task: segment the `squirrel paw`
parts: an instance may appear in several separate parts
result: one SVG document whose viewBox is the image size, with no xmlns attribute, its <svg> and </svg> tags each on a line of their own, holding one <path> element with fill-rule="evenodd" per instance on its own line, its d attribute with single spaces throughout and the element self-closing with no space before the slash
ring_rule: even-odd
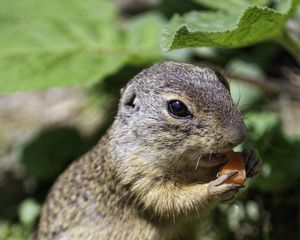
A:
<svg viewBox="0 0 300 240">
<path fill-rule="evenodd" d="M 262 164 L 262 161 L 258 151 L 253 149 L 254 150 L 246 150 L 242 152 L 242 154 L 245 160 L 246 172 L 246 177 L 254 177 L 258 174 Z"/>
<path fill-rule="evenodd" d="M 233 201 L 236 195 L 239 190 L 240 189 L 244 187 L 244 185 L 236 184 L 230 184 L 224 183 L 238 172 L 239 171 L 234 171 L 220 176 L 215 180 L 213 181 L 208 184 L 208 193 L 212 198 L 218 202 L 225 203 L 229 203 Z"/>
</svg>

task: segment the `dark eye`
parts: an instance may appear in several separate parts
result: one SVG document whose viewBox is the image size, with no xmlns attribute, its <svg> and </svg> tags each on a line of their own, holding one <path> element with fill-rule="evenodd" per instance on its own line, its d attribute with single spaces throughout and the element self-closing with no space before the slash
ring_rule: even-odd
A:
<svg viewBox="0 0 300 240">
<path fill-rule="evenodd" d="M 172 116 L 182 118 L 186 118 L 191 116 L 191 114 L 188 109 L 185 105 L 185 104 L 178 100 L 170 100 L 168 103 L 168 110 L 169 112 Z"/>
</svg>

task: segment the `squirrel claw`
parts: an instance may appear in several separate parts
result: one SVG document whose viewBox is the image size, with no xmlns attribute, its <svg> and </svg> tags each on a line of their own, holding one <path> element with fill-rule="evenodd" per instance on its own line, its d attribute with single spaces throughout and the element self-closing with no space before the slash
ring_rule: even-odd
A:
<svg viewBox="0 0 300 240">
<path fill-rule="evenodd" d="M 234 171 L 220 176 L 215 180 L 208 184 L 208 194 L 214 199 L 218 202 L 225 203 L 230 202 L 228 201 L 234 199 L 237 193 L 240 189 L 245 187 L 244 185 L 238 184 L 229 184 L 225 183 L 229 178 L 235 175 L 239 171 Z"/>
<path fill-rule="evenodd" d="M 233 176 L 237 174 L 238 172 L 239 171 L 235 170 L 231 172 L 223 175 L 219 175 L 218 173 L 216 181 L 216 186 L 218 186 L 224 183 Z"/>
<path fill-rule="evenodd" d="M 258 174 L 262 164 L 262 161 L 257 150 L 253 149 L 254 150 L 247 150 L 242 152 L 243 156 L 245 160 L 246 170 L 246 177 L 254 177 Z"/>
</svg>

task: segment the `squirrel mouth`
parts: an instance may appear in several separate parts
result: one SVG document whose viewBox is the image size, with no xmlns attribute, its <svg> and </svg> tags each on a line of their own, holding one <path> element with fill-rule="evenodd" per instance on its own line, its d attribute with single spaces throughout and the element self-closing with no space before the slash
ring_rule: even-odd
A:
<svg viewBox="0 0 300 240">
<path fill-rule="evenodd" d="M 206 167 L 214 167 L 222 164 L 226 162 L 227 160 L 226 155 L 221 153 L 211 153 L 213 154 L 208 154 L 201 157 L 199 162 L 199 166 Z"/>
</svg>

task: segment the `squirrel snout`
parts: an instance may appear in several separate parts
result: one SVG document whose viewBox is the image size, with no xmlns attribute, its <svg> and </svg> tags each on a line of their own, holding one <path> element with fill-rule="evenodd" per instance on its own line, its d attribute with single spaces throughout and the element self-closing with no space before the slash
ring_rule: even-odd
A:
<svg viewBox="0 0 300 240">
<path fill-rule="evenodd" d="M 228 140 L 229 140 L 229 144 L 233 147 L 243 142 L 246 137 L 247 131 L 245 124 L 241 124 L 240 126 L 231 127 L 229 131 L 229 135 Z"/>
</svg>

